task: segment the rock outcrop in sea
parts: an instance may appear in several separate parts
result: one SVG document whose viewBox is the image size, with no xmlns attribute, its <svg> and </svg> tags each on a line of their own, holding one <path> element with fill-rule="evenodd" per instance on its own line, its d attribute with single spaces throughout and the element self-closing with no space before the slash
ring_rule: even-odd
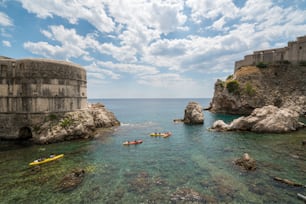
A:
<svg viewBox="0 0 306 204">
<path fill-rule="evenodd" d="M 46 120 L 41 123 L 37 124 L 34 128 L 33 133 L 33 139 L 32 139 L 35 143 L 42 144 L 58 142 L 66 140 L 69 140 L 85 138 L 93 138 L 97 129 L 102 128 L 107 128 L 120 125 L 120 123 L 112 112 L 108 111 L 101 103 L 89 105 L 87 109 L 78 110 L 66 113 L 61 117 L 54 115 L 49 116 Z"/>
<path fill-rule="evenodd" d="M 212 127 L 213 130 L 222 131 L 251 131 L 261 133 L 284 133 L 294 131 L 300 128 L 305 126 L 303 123 L 299 122 L 299 113 L 291 108 L 279 108 L 275 106 L 270 105 L 255 109 L 249 116 L 240 117 L 234 120 L 229 124 L 227 124 L 220 120 L 215 121 Z"/>
<path fill-rule="evenodd" d="M 192 124 L 190 125 L 199 124 L 203 124 L 204 122 L 204 117 L 203 108 L 199 103 L 195 102 L 189 102 L 185 109 L 183 122 L 186 124 Z"/>
</svg>

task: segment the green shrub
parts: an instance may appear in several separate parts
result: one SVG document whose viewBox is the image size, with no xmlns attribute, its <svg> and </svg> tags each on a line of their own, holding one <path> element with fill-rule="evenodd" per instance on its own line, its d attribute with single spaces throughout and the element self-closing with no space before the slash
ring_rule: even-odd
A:
<svg viewBox="0 0 306 204">
<path fill-rule="evenodd" d="M 66 128 L 70 125 L 72 124 L 72 120 L 68 118 L 64 118 L 60 123 L 60 126 L 64 128 Z"/>
<path fill-rule="evenodd" d="M 250 96 L 254 96 L 256 93 L 255 89 L 253 87 L 250 83 L 246 83 L 245 90 L 246 94 Z"/>
<path fill-rule="evenodd" d="M 267 66 L 268 65 L 262 62 L 259 62 L 256 66 L 256 67 L 261 68 L 266 68 Z"/>
<path fill-rule="evenodd" d="M 235 94 L 239 94 L 239 84 L 236 80 L 232 80 L 232 81 L 227 82 L 226 87 L 229 93 Z"/>
<path fill-rule="evenodd" d="M 230 80 L 233 79 L 233 75 L 229 75 L 226 79 L 226 80 Z"/>
</svg>

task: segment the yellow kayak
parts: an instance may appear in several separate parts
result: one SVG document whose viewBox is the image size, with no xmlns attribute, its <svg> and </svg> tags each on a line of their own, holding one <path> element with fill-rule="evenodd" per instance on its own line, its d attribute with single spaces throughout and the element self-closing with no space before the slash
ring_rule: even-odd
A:
<svg viewBox="0 0 306 204">
<path fill-rule="evenodd" d="M 166 132 L 164 133 L 151 133 L 150 136 L 155 136 L 155 137 L 159 136 L 164 137 L 168 137 L 172 135 L 172 133 L 170 132 Z"/>
<path fill-rule="evenodd" d="M 28 164 L 31 166 L 43 164 L 49 162 L 62 158 L 64 155 L 65 154 L 60 154 L 58 155 L 50 156 L 49 158 L 45 158 L 36 160 Z"/>
</svg>

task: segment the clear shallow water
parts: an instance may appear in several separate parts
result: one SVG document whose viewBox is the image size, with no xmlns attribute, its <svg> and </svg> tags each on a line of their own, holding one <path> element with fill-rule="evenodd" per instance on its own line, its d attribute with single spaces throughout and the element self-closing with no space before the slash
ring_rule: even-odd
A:
<svg viewBox="0 0 306 204">
<path fill-rule="evenodd" d="M 174 203 L 173 199 L 181 192 L 195 192 L 204 200 L 214 203 L 302 203 L 297 198 L 296 193 L 306 194 L 305 188 L 291 187 L 273 180 L 275 176 L 288 179 L 306 185 L 306 147 L 301 145 L 301 141 L 306 138 L 306 130 L 288 134 L 257 134 L 242 132 L 217 133 L 207 130 L 217 118 L 229 121 L 236 117 L 205 112 L 205 124 L 201 126 L 191 126 L 173 123 L 173 119 L 183 118 L 184 109 L 191 99 L 108 99 L 106 100 L 90 100 L 90 102 L 103 102 L 109 110 L 113 111 L 122 124 L 112 132 L 108 132 L 94 140 L 75 141 L 39 146 L 0 142 L 0 203 Z M 81 185 L 74 190 L 66 193 L 58 191 L 57 186 L 63 176 L 78 168 L 85 169 L 85 177 Z M 231 164 L 233 160 L 241 156 L 244 152 L 248 152 L 257 162 L 258 169 L 253 172 L 246 172 Z M 40 172 L 35 172 L 28 167 L 28 163 L 39 157 L 46 156 L 52 153 L 64 153 L 65 157 L 58 161 L 42 165 Z M 143 145 L 124 147 L 121 142 L 135 139 L 144 139 Z M 174 134 L 167 139 L 148 136 L 152 132 L 162 132 L 170 131 Z M 206 99 L 193 99 L 206 107 L 211 100 Z M 185 203 L 178 200 L 176 203 Z"/>
</svg>

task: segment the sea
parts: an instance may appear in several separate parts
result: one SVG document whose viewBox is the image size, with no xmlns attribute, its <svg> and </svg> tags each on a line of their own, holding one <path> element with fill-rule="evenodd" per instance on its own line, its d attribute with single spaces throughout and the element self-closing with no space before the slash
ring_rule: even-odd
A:
<svg viewBox="0 0 306 204">
<path fill-rule="evenodd" d="M 248 132 L 217 132 L 209 130 L 214 121 L 221 119 L 228 123 L 239 116 L 212 113 L 204 110 L 204 125 L 186 125 L 182 123 L 174 123 L 173 119 L 184 118 L 184 109 L 190 101 L 198 102 L 204 107 L 208 107 L 211 99 L 90 99 L 88 103 L 95 103 L 99 102 L 105 105 L 107 109 L 113 112 L 121 123 L 119 127 L 98 131 L 94 139 L 75 140 L 52 144 L 40 145 L 8 141 L 0 141 L 0 203 L 58 204 L 65 203 L 73 204 L 94 203 L 120 203 L 124 204 L 149 203 L 304 203 L 296 197 L 298 193 L 306 195 L 306 188 L 302 186 L 292 186 L 273 179 L 276 177 L 289 180 L 302 185 L 306 185 L 306 146 L 302 146 L 302 141 L 306 139 L 306 129 L 286 134 L 259 134 Z M 81 183 L 74 188 L 63 191 L 60 187 L 64 177 L 79 169 L 85 170 L 85 175 Z M 256 162 L 256 171 L 247 171 L 234 164 L 235 159 L 240 157 L 247 152 Z M 29 163 L 38 158 L 47 156 L 52 153 L 65 155 L 62 159 L 44 164 L 37 168 L 30 167 Z M 171 131 L 173 135 L 167 138 L 150 136 L 150 133 Z M 143 144 L 125 146 L 122 142 L 143 139 Z"/>
</svg>

